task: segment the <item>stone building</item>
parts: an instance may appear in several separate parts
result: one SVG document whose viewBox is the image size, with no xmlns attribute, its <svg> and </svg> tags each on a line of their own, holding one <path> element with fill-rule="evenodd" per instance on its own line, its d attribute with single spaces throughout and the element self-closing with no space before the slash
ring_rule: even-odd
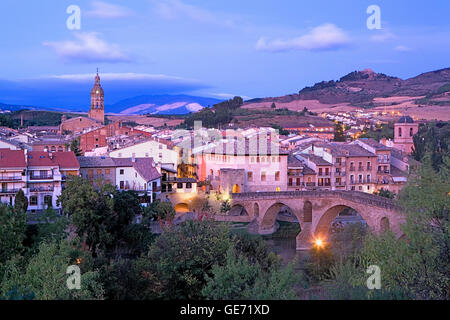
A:
<svg viewBox="0 0 450 320">
<path fill-rule="evenodd" d="M 398 149 L 403 152 L 407 154 L 411 153 L 414 145 L 413 136 L 418 132 L 419 124 L 414 122 L 412 118 L 408 116 L 402 116 L 399 120 L 394 126 L 394 142 L 393 144 L 394 148 Z"/>
</svg>

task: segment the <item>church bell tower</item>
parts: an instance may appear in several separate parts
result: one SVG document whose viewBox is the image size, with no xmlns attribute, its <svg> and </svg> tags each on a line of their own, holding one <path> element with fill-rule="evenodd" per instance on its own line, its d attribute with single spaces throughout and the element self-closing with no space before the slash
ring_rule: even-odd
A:
<svg viewBox="0 0 450 320">
<path fill-rule="evenodd" d="M 98 69 L 97 68 L 97 73 L 95 78 L 95 82 L 94 86 L 91 91 L 91 103 L 90 110 L 88 114 L 88 117 L 96 120 L 101 122 L 103 125 L 104 121 L 104 92 L 101 86 L 100 81 L 100 77 L 98 73 Z"/>
</svg>

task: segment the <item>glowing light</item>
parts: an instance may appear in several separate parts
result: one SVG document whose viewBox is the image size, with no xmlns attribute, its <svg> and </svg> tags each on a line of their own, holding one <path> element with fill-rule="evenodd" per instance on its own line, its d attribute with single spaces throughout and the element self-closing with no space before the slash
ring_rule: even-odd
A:
<svg viewBox="0 0 450 320">
<path fill-rule="evenodd" d="M 314 240 L 315 245 L 319 248 L 322 248 L 324 245 L 324 243 L 322 239 L 318 238 Z"/>
<path fill-rule="evenodd" d="M 81 264 L 82 260 L 81 258 L 78 258 L 77 257 L 76 262 L 78 265 Z"/>
</svg>

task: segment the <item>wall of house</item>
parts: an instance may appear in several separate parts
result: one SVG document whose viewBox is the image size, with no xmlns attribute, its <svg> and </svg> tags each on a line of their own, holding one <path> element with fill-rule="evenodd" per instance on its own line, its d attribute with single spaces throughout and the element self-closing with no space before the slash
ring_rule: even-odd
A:
<svg viewBox="0 0 450 320">
<path fill-rule="evenodd" d="M 178 162 L 178 152 L 174 150 L 168 148 L 165 144 L 155 141 L 151 140 L 143 143 L 138 144 L 128 147 L 117 150 L 112 151 L 109 153 L 110 157 L 117 158 L 152 158 L 157 163 L 159 162 L 163 164 L 172 164 L 173 168 L 176 169 Z"/>
</svg>

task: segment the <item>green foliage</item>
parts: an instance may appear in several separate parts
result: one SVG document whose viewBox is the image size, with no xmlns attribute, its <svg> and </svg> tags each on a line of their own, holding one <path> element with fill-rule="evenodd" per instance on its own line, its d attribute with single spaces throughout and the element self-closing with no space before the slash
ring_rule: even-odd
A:
<svg viewBox="0 0 450 320">
<path fill-rule="evenodd" d="M 336 123 L 335 124 L 334 137 L 334 141 L 340 142 L 344 142 L 346 141 L 345 128 L 342 122 L 338 122 Z"/>
<path fill-rule="evenodd" d="M 228 213 L 231 209 L 231 205 L 229 199 L 226 200 L 221 203 L 221 205 L 220 212 L 224 214 Z"/>
<path fill-rule="evenodd" d="M 0 204 L 0 264 L 4 263 L 13 256 L 22 252 L 24 248 L 23 245 L 23 241 L 26 236 L 27 216 L 25 212 L 15 210 L 10 206 L 4 204 Z"/>
<path fill-rule="evenodd" d="M 79 138 L 75 138 L 77 139 L 73 139 L 70 144 L 70 149 L 73 153 L 74 151 L 75 156 L 81 156 L 82 154 L 82 150 L 80 148 L 80 142 Z"/>
<path fill-rule="evenodd" d="M 381 140 L 383 138 L 390 139 L 394 139 L 394 123 L 390 122 L 387 124 L 383 124 L 379 126 L 373 127 L 368 131 L 364 133 L 359 137 L 363 138 L 371 138 L 377 141 Z"/>
<path fill-rule="evenodd" d="M 149 220 L 171 223 L 175 217 L 176 213 L 173 206 L 171 202 L 165 201 L 163 202 L 158 200 L 154 202 L 148 206 L 144 209 L 144 220 L 148 223 Z"/>
<path fill-rule="evenodd" d="M 70 300 L 103 299 L 103 289 L 99 280 L 100 276 L 98 272 L 92 270 L 91 268 L 89 255 L 84 252 L 79 248 L 73 246 L 66 241 L 58 242 L 54 241 L 49 243 L 43 242 L 39 247 L 38 253 L 32 257 L 28 263 L 22 258 L 17 257 L 7 263 L 0 288 L 0 294 L 5 296 L 14 291 L 21 293 L 30 292 L 39 300 Z M 66 284 L 68 275 L 66 275 L 67 267 L 76 264 L 76 259 L 81 259 L 81 290 L 69 290 Z"/>
<path fill-rule="evenodd" d="M 20 189 L 17 193 L 15 197 L 15 200 L 14 207 L 17 213 L 18 212 L 23 212 L 23 213 L 27 212 L 28 204 L 28 200 L 24 193 L 22 189 Z"/>
<path fill-rule="evenodd" d="M 211 275 L 213 264 L 224 264 L 226 251 L 233 245 L 227 228 L 210 221 L 188 221 L 176 228 L 165 231 L 152 245 L 147 255 L 138 260 L 136 267 L 142 278 L 141 285 L 144 299 L 200 299 L 202 290 L 206 282 L 206 275 Z"/>
<path fill-rule="evenodd" d="M 369 234 L 364 240 L 361 250 L 348 259 L 343 261 L 343 266 L 335 266 L 332 277 L 336 291 L 340 291 L 347 294 L 353 294 L 352 290 L 359 290 L 359 294 L 371 299 L 380 297 L 395 299 L 449 299 L 450 268 L 449 263 L 450 245 L 449 231 L 450 227 L 449 214 L 450 199 L 448 195 L 450 188 L 450 168 L 448 158 L 444 158 L 444 163 L 439 172 L 435 171 L 432 166 L 431 156 L 426 155 L 422 166 L 410 176 L 407 186 L 403 188 L 399 195 L 399 201 L 405 213 L 405 223 L 402 228 L 404 239 L 399 239 L 390 231 L 377 235 Z M 361 289 L 365 284 L 364 272 L 369 265 L 376 265 L 380 267 L 382 278 L 382 291 L 377 293 L 365 292 Z M 357 274 L 345 289 L 343 284 L 351 273 Z M 352 258 L 357 263 L 353 269 L 348 265 Z"/>
<path fill-rule="evenodd" d="M 93 256 L 97 256 L 97 249 L 109 251 L 123 244 L 122 239 L 128 227 L 134 220 L 136 215 L 140 215 L 142 211 L 137 194 L 131 191 L 119 191 L 113 186 L 109 184 L 103 185 L 101 189 L 97 190 L 86 180 L 80 177 L 71 177 L 57 202 L 62 204 L 64 211 L 70 218 L 71 223 L 76 227 L 78 235 L 84 240 L 92 252 Z"/>
<path fill-rule="evenodd" d="M 274 124 L 272 124 L 271 127 L 276 130 L 278 130 L 278 133 L 281 135 L 289 136 L 287 135 L 289 135 L 289 131 L 283 129 L 280 125 Z"/>
<path fill-rule="evenodd" d="M 236 255 L 234 248 L 230 248 L 227 253 L 225 265 L 214 264 L 212 270 L 213 277 L 207 276 L 207 283 L 202 292 L 206 299 L 222 300 L 248 300 L 252 299 L 261 300 L 273 300 L 277 299 L 292 300 L 297 298 L 294 287 L 298 277 L 295 275 L 292 262 L 287 268 L 281 270 L 274 268 L 265 273 L 259 264 L 252 264 L 244 255 Z"/>
<path fill-rule="evenodd" d="M 276 109 L 276 104 L 273 102 L 271 106 L 272 109 Z"/>
<path fill-rule="evenodd" d="M 382 188 L 377 192 L 375 192 L 372 194 L 387 198 L 392 199 L 393 199 L 397 196 L 396 195 L 395 193 L 390 191 L 387 189 Z"/>
<path fill-rule="evenodd" d="M 30 248 L 32 252 L 36 251 L 40 243 L 53 240 L 60 241 L 67 238 L 67 229 L 69 225 L 69 221 L 67 217 L 59 215 L 55 210 L 49 208 L 42 213 L 37 219 L 37 224 L 27 226 L 27 238 L 24 243 Z"/>
<path fill-rule="evenodd" d="M 430 152 L 432 164 L 434 169 L 437 170 L 442 166 L 444 157 L 450 157 L 450 122 L 440 122 L 436 123 L 432 122 L 420 127 L 418 133 L 413 137 L 414 147 L 412 154 L 415 160 L 422 162 L 426 154 Z"/>
</svg>

